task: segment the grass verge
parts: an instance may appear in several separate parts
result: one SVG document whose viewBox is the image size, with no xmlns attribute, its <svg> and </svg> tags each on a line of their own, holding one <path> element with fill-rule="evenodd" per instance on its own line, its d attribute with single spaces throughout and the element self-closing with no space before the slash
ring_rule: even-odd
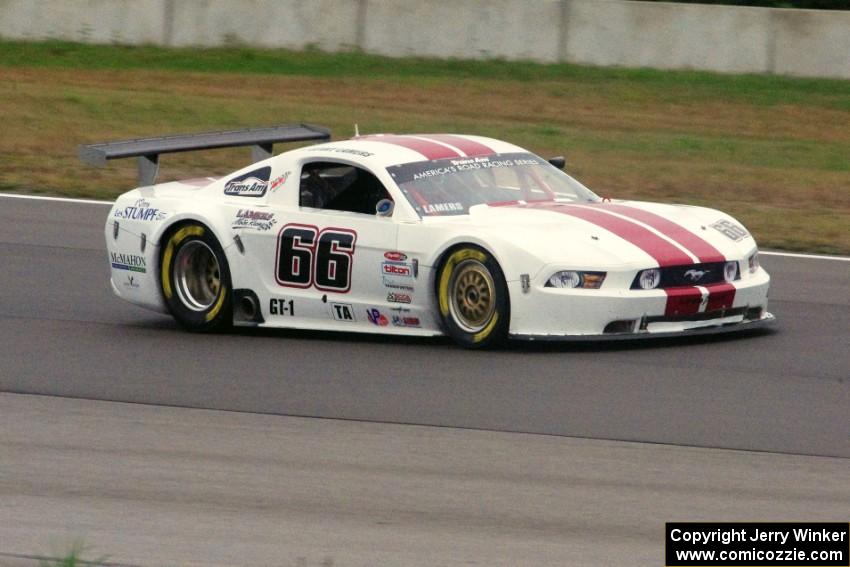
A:
<svg viewBox="0 0 850 567">
<path fill-rule="evenodd" d="M 76 161 L 77 144 L 139 136 L 308 121 L 332 127 L 336 138 L 351 136 L 355 121 L 363 132 L 463 131 L 507 139 L 543 155 L 567 154 L 568 171 L 605 196 L 710 205 L 738 216 L 767 248 L 850 254 L 850 81 L 799 79 L 758 75 L 728 76 L 707 73 L 598 68 L 497 61 L 476 62 L 386 58 L 354 53 L 263 51 L 237 46 L 217 49 L 99 46 L 52 42 L 44 43 L 0 43 L 0 107 L 4 121 L 0 142 L 0 188 L 109 199 L 134 185 L 134 163 L 117 163 L 105 169 L 91 169 Z M 247 149 L 163 157 L 163 179 L 224 172 L 245 164 Z"/>
</svg>

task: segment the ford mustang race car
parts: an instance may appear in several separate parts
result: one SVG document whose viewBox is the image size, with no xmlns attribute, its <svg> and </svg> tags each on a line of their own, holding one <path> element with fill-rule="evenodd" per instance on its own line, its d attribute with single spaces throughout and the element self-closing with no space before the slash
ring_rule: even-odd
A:
<svg viewBox="0 0 850 567">
<path fill-rule="evenodd" d="M 564 158 L 544 159 L 512 144 L 484 137 L 441 134 L 409 135 L 367 135 L 333 143 L 324 128 L 302 124 L 270 128 L 95 144 L 81 147 L 81 158 L 93 165 L 121 157 L 139 157 L 141 186 L 120 196 L 110 211 L 105 229 L 113 290 L 119 297 L 142 307 L 168 313 L 189 330 L 208 331 L 238 325 L 428 336 L 444 334 L 467 347 L 484 347 L 507 339 L 589 339 L 646 337 L 752 328 L 774 320 L 767 310 L 769 277 L 759 264 L 756 242 L 740 222 L 721 212 L 701 207 L 603 199 L 562 171 Z M 228 175 L 154 184 L 160 154 L 228 146 L 252 146 L 255 162 Z M 272 156 L 274 142 L 324 141 Z"/>
</svg>

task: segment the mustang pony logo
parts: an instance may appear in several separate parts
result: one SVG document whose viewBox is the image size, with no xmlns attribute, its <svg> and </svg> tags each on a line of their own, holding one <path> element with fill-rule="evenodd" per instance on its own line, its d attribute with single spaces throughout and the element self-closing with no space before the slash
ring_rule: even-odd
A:
<svg viewBox="0 0 850 567">
<path fill-rule="evenodd" d="M 699 270 L 693 269 L 689 269 L 682 275 L 686 278 L 693 282 L 697 282 L 701 280 L 704 275 L 708 273 L 708 271 Z"/>
</svg>

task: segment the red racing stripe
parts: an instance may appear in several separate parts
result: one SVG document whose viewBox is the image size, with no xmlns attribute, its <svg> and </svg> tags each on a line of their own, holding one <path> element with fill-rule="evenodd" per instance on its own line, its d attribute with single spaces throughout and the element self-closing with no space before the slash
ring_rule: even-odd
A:
<svg viewBox="0 0 850 567">
<path fill-rule="evenodd" d="M 727 283 L 722 284 L 715 284 L 706 286 L 709 291 L 709 300 L 705 311 L 713 311 L 723 309 L 728 309 L 732 308 L 736 291 L 734 285 Z"/>
<path fill-rule="evenodd" d="M 493 149 L 483 144 L 460 136 L 448 134 L 436 134 L 432 135 L 423 135 L 422 137 L 448 144 L 457 148 L 467 155 L 472 157 L 479 156 L 487 156 L 496 153 Z"/>
<path fill-rule="evenodd" d="M 605 203 L 600 207 L 618 213 L 645 224 L 657 230 L 669 238 L 674 240 L 697 256 L 701 263 L 722 262 L 726 260 L 725 256 L 707 241 L 680 225 L 654 213 L 630 206 L 618 204 Z"/>
<path fill-rule="evenodd" d="M 665 311 L 665 316 L 693 315 L 699 312 L 702 296 L 701 291 L 695 287 L 686 287 L 682 288 L 671 288 L 664 290 L 667 294 L 667 301 Z"/>
<path fill-rule="evenodd" d="M 562 204 L 533 204 L 529 203 L 527 207 L 555 212 L 573 216 L 594 224 L 616 235 L 630 243 L 640 248 L 654 259 L 660 267 L 664 267 L 694 264 L 692 258 L 671 243 L 649 230 L 631 221 L 582 206 L 574 206 Z"/>
<path fill-rule="evenodd" d="M 462 157 L 459 153 L 441 144 L 408 136 L 390 135 L 376 135 L 374 136 L 363 136 L 357 139 L 388 143 L 404 147 L 422 154 L 426 159 L 431 160 Z"/>
</svg>

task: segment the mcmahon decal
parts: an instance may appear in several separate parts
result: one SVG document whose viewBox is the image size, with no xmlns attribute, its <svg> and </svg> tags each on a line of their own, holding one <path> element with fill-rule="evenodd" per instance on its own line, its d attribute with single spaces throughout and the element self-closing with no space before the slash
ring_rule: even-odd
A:
<svg viewBox="0 0 850 567">
<path fill-rule="evenodd" d="M 141 273 L 146 273 L 146 259 L 142 256 L 112 252 L 110 254 L 111 264 L 112 268 L 122 270 Z"/>
</svg>

